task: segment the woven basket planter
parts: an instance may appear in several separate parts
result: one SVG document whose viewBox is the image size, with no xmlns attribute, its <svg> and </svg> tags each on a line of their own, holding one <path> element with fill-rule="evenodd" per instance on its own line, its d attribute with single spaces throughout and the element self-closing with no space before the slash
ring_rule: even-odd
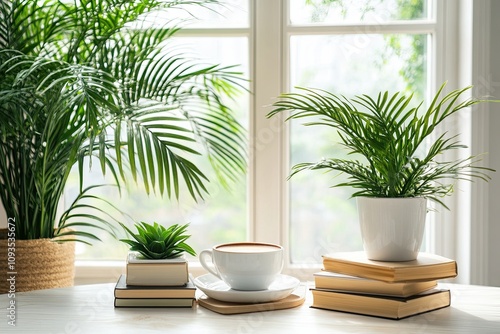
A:
<svg viewBox="0 0 500 334">
<path fill-rule="evenodd" d="M 73 286 L 74 282 L 74 270 L 75 248 L 74 242 L 57 243 L 47 239 L 21 240 L 15 240 L 15 247 L 9 247 L 6 237 L 6 229 L 0 230 L 0 293 L 7 293 L 12 289 L 12 285 L 15 281 L 15 292 Z M 15 258 L 9 256 L 9 248 L 15 248 Z"/>
</svg>

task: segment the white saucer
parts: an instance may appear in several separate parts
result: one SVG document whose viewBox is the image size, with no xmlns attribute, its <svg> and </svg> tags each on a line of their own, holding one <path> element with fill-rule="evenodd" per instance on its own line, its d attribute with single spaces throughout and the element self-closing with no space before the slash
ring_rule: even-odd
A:
<svg viewBox="0 0 500 334">
<path fill-rule="evenodd" d="M 279 300 L 287 297 L 297 288 L 300 283 L 299 279 L 286 275 L 279 275 L 267 290 L 251 291 L 233 290 L 224 282 L 217 277 L 211 274 L 205 274 L 194 279 L 194 285 L 206 294 L 208 297 L 222 301 L 242 303 L 258 303 L 269 302 Z"/>
</svg>

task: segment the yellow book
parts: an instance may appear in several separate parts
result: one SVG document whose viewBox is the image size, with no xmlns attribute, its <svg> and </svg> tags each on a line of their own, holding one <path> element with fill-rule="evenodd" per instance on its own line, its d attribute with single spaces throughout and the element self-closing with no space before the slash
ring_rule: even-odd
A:
<svg viewBox="0 0 500 334">
<path fill-rule="evenodd" d="M 392 319 L 400 319 L 450 306 L 450 294 L 449 290 L 433 289 L 411 297 L 401 298 L 384 296 L 368 295 L 312 289 L 313 303 L 311 307 L 330 310 L 380 317 Z"/>
<path fill-rule="evenodd" d="M 114 305 L 116 307 L 192 307 L 195 299 L 185 298 L 144 298 L 127 298 L 123 299 L 119 298 L 115 298 Z"/>
<path fill-rule="evenodd" d="M 121 275 L 115 287 L 114 292 L 115 298 L 176 298 L 195 298 L 196 288 L 191 281 L 184 286 L 134 286 L 126 284 L 126 275 Z"/>
<path fill-rule="evenodd" d="M 384 295 L 400 297 L 406 297 L 417 294 L 436 287 L 438 282 L 435 280 L 416 282 L 386 283 L 382 281 L 329 272 L 323 271 L 314 274 L 315 287 L 318 289 L 332 290 L 348 292 L 352 292 L 369 294 Z"/>
<path fill-rule="evenodd" d="M 357 252 L 339 252 L 323 256 L 323 266 L 326 271 L 335 272 L 347 275 L 361 277 L 393 283 L 396 282 L 425 281 L 457 277 L 457 265 L 455 261 L 441 256 L 427 253 L 420 253 L 417 259 L 412 261 L 396 262 L 386 262 L 369 260 L 363 251 Z"/>
</svg>

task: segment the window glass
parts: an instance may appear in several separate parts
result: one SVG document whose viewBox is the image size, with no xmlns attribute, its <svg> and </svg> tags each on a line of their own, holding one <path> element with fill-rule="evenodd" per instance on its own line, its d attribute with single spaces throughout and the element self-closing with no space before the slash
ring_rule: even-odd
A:
<svg viewBox="0 0 500 334">
<path fill-rule="evenodd" d="M 414 92 L 413 102 L 415 105 L 425 97 L 427 88 L 427 45 L 428 35 L 413 35 L 350 34 L 346 35 L 308 35 L 292 36 L 290 40 L 290 90 L 297 86 L 323 89 L 350 98 L 362 94 L 373 95 L 381 91 L 398 92 Z M 349 187 L 331 188 L 332 184 L 347 180 L 345 176 L 317 171 L 304 172 L 295 175 L 290 181 L 290 232 L 291 258 L 293 263 L 318 262 L 325 252 L 338 251 L 361 250 L 362 246 L 357 218 L 356 199 L 349 199 L 352 191 Z M 319 161 L 323 157 L 345 157 L 345 153 L 339 143 L 338 135 L 335 130 L 329 127 L 314 126 L 308 127 L 302 124 L 313 120 L 309 118 L 302 121 L 292 120 L 290 131 L 290 166 L 298 163 Z"/>
<path fill-rule="evenodd" d="M 419 0 L 416 1 L 412 0 L 289 0 L 290 12 L 290 24 L 328 24 L 351 23 L 372 23 L 402 20 L 421 20 L 430 18 L 431 12 L 431 1 Z"/>
<path fill-rule="evenodd" d="M 282 52 L 289 53 L 290 67 L 284 69 L 284 77 L 289 78 L 287 91 L 294 90 L 296 86 L 320 88 L 351 97 L 357 94 L 374 94 L 380 91 L 413 91 L 415 103 L 426 97 L 429 66 L 428 59 L 431 34 L 384 34 L 379 31 L 352 31 L 344 35 L 325 35 L 323 30 L 315 36 L 307 26 L 301 31 L 300 25 L 387 22 L 397 20 L 417 20 L 431 18 L 431 1 L 388 0 L 289 0 L 289 15 L 291 23 L 297 25 Z M 289 246 L 292 263 L 319 263 L 325 252 L 362 249 L 355 200 L 350 199 L 352 190 L 348 188 L 330 188 L 346 176 L 331 173 L 304 172 L 298 174 L 288 181 L 289 191 L 289 240 L 284 240 Z M 102 188 L 104 196 L 130 215 L 134 221 L 158 222 L 165 225 L 190 222 L 191 245 L 198 251 L 219 243 L 248 239 L 248 224 L 259 224 L 259 222 L 248 222 L 247 174 L 229 190 L 219 187 L 214 175 L 207 174 L 212 181 L 208 186 L 210 194 L 205 201 L 197 203 L 191 200 L 187 192 L 182 192 L 180 202 L 145 194 L 142 184 L 134 185 L 120 197 L 113 187 Z M 145 24 L 162 25 L 170 19 L 189 19 L 188 28 L 207 29 L 205 33 L 197 30 L 185 33 L 171 40 L 167 46 L 211 63 L 226 65 L 241 64 L 235 69 L 243 72 L 253 85 L 262 85 L 262 79 L 250 77 L 250 52 L 266 52 L 265 47 L 250 39 L 250 28 L 249 0 L 229 0 L 220 7 L 200 10 L 194 6 L 187 6 L 193 17 L 180 8 L 170 12 L 170 17 L 157 13 L 149 17 Z M 290 124 L 289 166 L 302 162 L 313 162 L 325 157 L 341 156 L 345 154 L 338 142 L 338 135 L 330 129 L 318 127 L 306 127 L 294 119 Z M 128 247 L 104 234 L 100 234 L 104 241 L 91 247 L 77 244 L 78 259 L 123 259 Z M 245 92 L 235 101 L 227 102 L 237 110 L 240 121 L 249 128 L 251 94 Z M 65 201 L 70 201 L 76 194 L 78 181 L 76 172 L 72 177 L 73 187 L 68 189 Z M 98 162 L 93 167 L 95 172 L 86 177 L 98 183 L 110 183 L 100 177 Z M 248 46 L 254 43 L 260 46 L 260 50 L 251 50 Z M 234 37 L 214 37 L 225 32 Z M 262 106 L 257 105 L 254 112 L 260 112 Z M 268 6 L 268 2 L 262 2 L 262 6 Z M 410 27 L 412 21 L 404 22 Z M 204 37 L 194 37 L 198 33 Z M 277 44 L 281 36 L 276 36 Z M 276 188 L 269 192 L 279 192 Z M 204 171 L 210 170 L 201 165 Z"/>
<path fill-rule="evenodd" d="M 187 28 L 221 28 L 225 29 L 230 28 L 245 28 L 249 27 L 249 0 L 225 0 L 218 3 L 208 3 L 201 6 L 195 3 L 191 4 L 187 1 L 182 5 L 177 5 L 162 11 L 153 12 L 144 16 L 144 27 L 161 27 L 172 22 L 178 23 L 183 22 L 181 26 Z"/>
<path fill-rule="evenodd" d="M 144 221 L 148 223 L 157 222 L 165 226 L 190 223 L 188 231 L 192 236 L 189 240 L 192 247 L 198 252 L 215 244 L 225 242 L 246 240 L 247 226 L 247 186 L 246 175 L 241 175 L 240 179 L 228 189 L 223 188 L 217 181 L 206 160 L 201 158 L 194 161 L 207 176 L 211 182 L 207 185 L 209 192 L 204 201 L 196 202 L 190 198 L 187 190 L 181 192 L 181 200 L 162 198 L 153 194 L 147 196 L 141 181 L 136 185 L 132 183 L 128 190 L 123 189 L 121 197 L 113 186 L 99 189 L 100 194 L 130 216 L 129 218 L 124 217 L 123 221 L 130 226 L 132 222 Z M 185 51 L 187 55 L 203 59 L 207 64 L 238 65 L 235 70 L 243 73 L 243 77 L 249 78 L 248 37 L 179 37 L 172 40 L 169 46 L 181 51 Z M 77 259 L 124 259 L 128 247 L 104 232 L 99 234 L 104 242 L 95 242 L 92 247 L 77 243 Z M 243 125 L 248 126 L 249 93 L 242 91 L 237 100 L 226 102 L 236 110 L 238 118 Z M 111 183 L 112 179 L 106 180 L 101 177 L 99 164 L 96 160 L 90 173 L 86 167 L 86 180 L 95 184 Z M 65 196 L 66 206 L 76 196 L 78 188 L 78 177 L 76 170 L 71 176 Z"/>
</svg>

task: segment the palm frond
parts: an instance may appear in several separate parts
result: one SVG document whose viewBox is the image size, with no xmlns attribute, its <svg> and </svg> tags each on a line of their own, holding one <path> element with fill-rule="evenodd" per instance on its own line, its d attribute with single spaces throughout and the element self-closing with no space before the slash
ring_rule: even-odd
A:
<svg viewBox="0 0 500 334">
<path fill-rule="evenodd" d="M 478 179 L 487 181 L 492 168 L 478 166 L 478 160 L 473 156 L 455 161 L 439 161 L 439 157 L 447 151 L 460 149 L 465 147 L 456 140 L 457 136 L 450 136 L 446 133 L 439 135 L 427 149 L 423 156 L 419 156 L 419 151 L 425 142 L 446 119 L 463 109 L 485 101 L 468 98 L 461 101 L 462 97 L 471 87 L 455 90 L 441 97 L 445 84 L 443 84 L 424 113 L 418 112 L 423 102 L 416 107 L 410 107 L 412 96 L 402 96 L 398 93 L 391 95 L 387 92 L 379 93 L 376 98 L 365 95 L 357 96 L 351 100 L 320 89 L 300 88 L 298 93 L 283 94 L 280 100 L 273 104 L 274 108 L 268 115 L 268 118 L 283 112 L 290 112 L 286 120 L 313 117 L 320 120 L 303 124 L 307 126 L 319 125 L 331 127 L 338 131 L 341 142 L 350 155 L 363 157 L 362 161 L 355 159 L 324 159 L 315 163 L 301 163 L 292 167 L 290 177 L 305 170 L 333 170 L 348 175 L 348 181 L 336 184 L 335 186 L 347 186 L 355 189 L 353 196 L 386 197 L 412 197 L 423 196 L 444 205 L 439 198 L 451 194 L 454 181 Z"/>
<path fill-rule="evenodd" d="M 206 6 L 219 3 L 215 0 L 133 1 L 98 0 L 68 1 L 49 0 L 43 1 L 15 0 L 0 2 L 0 139 L 0 197 L 9 216 L 22 223 L 16 230 L 18 239 L 50 238 L 57 234 L 86 242 L 90 236 L 78 231 L 71 236 L 61 230 L 65 227 L 85 227 L 110 228 L 106 221 L 114 221 L 98 208 L 104 204 L 103 199 L 90 197 L 83 178 L 84 164 L 97 158 L 103 174 L 110 173 L 119 189 L 131 179 L 141 179 L 147 192 L 155 192 L 178 198 L 184 189 L 195 199 L 206 197 L 208 179 L 196 163 L 196 157 L 206 156 L 222 182 L 233 180 L 246 169 L 246 135 L 225 100 L 233 98 L 243 86 L 241 75 L 232 68 L 215 65 L 202 65 L 198 59 L 189 59 L 166 43 L 180 28 L 171 21 L 167 26 L 142 30 L 143 21 L 149 13 L 184 6 Z M 58 230 L 54 232 L 58 204 L 73 166 L 78 166 L 80 190 L 77 200 L 61 218 Z M 93 206 L 93 213 L 82 213 L 78 210 L 91 210 Z M 88 200 L 100 204 L 81 204 Z"/>
</svg>

